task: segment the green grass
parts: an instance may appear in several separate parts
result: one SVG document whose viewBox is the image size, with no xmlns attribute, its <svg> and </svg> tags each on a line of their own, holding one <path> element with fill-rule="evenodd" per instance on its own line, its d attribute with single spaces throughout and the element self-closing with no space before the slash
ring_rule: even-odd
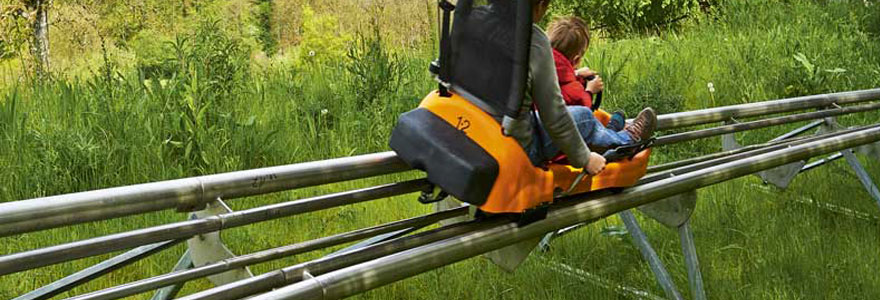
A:
<svg viewBox="0 0 880 300">
<path fill-rule="evenodd" d="M 156 37 L 170 42 L 152 50 L 151 74 L 123 54 L 87 73 L 60 74 L 57 79 L 40 84 L 17 81 L 14 75 L 0 75 L 0 202 L 138 183 L 384 151 L 396 116 L 412 107 L 435 86 L 426 71 L 434 46 L 424 43 L 400 43 L 400 30 L 387 29 L 399 15 L 380 22 L 381 39 L 368 28 L 346 34 L 359 42 L 345 39 L 328 43 L 345 45 L 345 50 L 328 57 L 308 58 L 283 54 L 262 60 L 252 56 L 254 43 L 206 17 L 190 24 L 177 36 Z M 622 109 L 633 115 L 646 104 L 668 112 L 880 86 L 880 26 L 876 1 L 866 8 L 862 1 L 813 2 L 809 1 L 725 1 L 709 16 L 695 16 L 678 30 L 599 42 L 590 49 L 586 62 L 603 73 L 608 91 L 605 103 L 607 110 Z M 753 176 L 699 190 L 700 201 L 692 222 L 705 283 L 711 298 L 785 299 L 880 298 L 880 281 L 876 277 L 880 232 L 877 222 L 848 217 L 802 201 L 810 199 L 878 216 L 877 205 L 865 192 L 843 160 L 799 176 L 785 192 L 765 187 Z M 602 234 L 603 229 L 623 226 L 615 216 L 555 240 L 549 253 L 537 253 L 513 274 L 505 273 L 484 259 L 471 259 L 360 295 L 369 299 L 464 299 L 629 298 L 607 288 L 554 271 L 548 264 L 561 262 L 624 286 L 663 295 L 629 237 Z M 224 231 L 223 236 L 233 251 L 243 254 L 421 214 L 431 210 L 409 195 L 281 219 Z M 184 214 L 167 211 L 0 239 L 0 255 L 186 219 Z M 111 254 L 0 277 L 0 299 L 12 298 L 112 256 Z M 185 248 L 180 245 L 75 289 L 70 296 L 168 272 Z M 228 201 L 235 210 L 416 177 L 416 172 Z M 687 277 L 675 232 L 636 214 L 682 293 L 687 294 Z M 718 137 L 655 150 L 654 164 L 721 150 Z M 252 271 L 259 274 L 324 255 L 343 246 L 253 266 Z M 737 134 L 741 143 L 760 143 L 801 124 Z M 844 125 L 867 124 L 880 119 L 877 112 L 839 118 Z M 186 284 L 183 295 L 212 287 L 205 279 Z M 880 184 L 880 161 L 863 160 L 874 180 Z M 0 63 L 5 74 L 17 73 L 18 61 Z M 706 86 L 711 81 L 717 90 L 710 94 Z"/>
</svg>

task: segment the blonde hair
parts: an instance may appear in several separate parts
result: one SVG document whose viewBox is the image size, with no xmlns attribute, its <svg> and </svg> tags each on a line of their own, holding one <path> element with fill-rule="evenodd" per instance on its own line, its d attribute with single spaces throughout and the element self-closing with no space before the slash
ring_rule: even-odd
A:
<svg viewBox="0 0 880 300">
<path fill-rule="evenodd" d="M 578 56 L 583 54 L 590 41 L 590 36 L 589 27 L 583 19 L 572 16 L 570 17 L 564 17 L 555 19 L 549 24 L 547 32 L 552 47 L 564 55 L 571 60 Z"/>
</svg>

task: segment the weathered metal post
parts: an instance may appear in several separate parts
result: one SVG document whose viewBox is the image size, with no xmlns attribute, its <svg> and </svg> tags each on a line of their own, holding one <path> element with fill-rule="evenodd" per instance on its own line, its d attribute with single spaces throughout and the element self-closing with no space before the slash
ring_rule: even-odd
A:
<svg viewBox="0 0 880 300">
<path fill-rule="evenodd" d="M 643 257 L 648 263 L 658 282 L 668 299 L 683 299 L 681 295 L 678 291 L 671 277 L 656 252 L 647 240 L 647 237 L 641 229 L 637 221 L 631 211 L 627 210 L 618 214 L 623 221 L 629 233 L 633 239 L 634 244 L 640 251 Z"/>
</svg>

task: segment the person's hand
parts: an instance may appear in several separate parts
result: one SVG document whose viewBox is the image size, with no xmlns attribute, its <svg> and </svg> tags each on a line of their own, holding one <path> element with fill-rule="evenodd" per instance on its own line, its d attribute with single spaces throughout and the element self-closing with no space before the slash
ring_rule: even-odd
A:
<svg viewBox="0 0 880 300">
<path fill-rule="evenodd" d="M 598 75 L 596 72 L 591 70 L 587 67 L 583 67 L 575 71 L 575 73 L 577 77 L 586 78 L 592 76 Z"/>
<path fill-rule="evenodd" d="M 587 82 L 587 84 L 586 91 L 587 91 L 593 94 L 596 94 L 603 91 L 604 87 L 604 84 L 601 78 L 597 75 L 594 79 Z"/>
<path fill-rule="evenodd" d="M 606 161 L 603 156 L 595 152 L 591 152 L 590 155 L 588 165 L 586 166 L 586 170 L 590 176 L 594 176 L 603 171 L 606 165 Z"/>
</svg>

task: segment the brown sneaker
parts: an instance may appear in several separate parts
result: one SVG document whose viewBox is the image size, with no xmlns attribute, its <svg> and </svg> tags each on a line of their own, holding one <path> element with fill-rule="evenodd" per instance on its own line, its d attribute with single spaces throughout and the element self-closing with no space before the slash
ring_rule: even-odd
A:
<svg viewBox="0 0 880 300">
<path fill-rule="evenodd" d="M 638 142 L 649 138 L 653 135 L 657 122 L 657 116 L 654 110 L 651 107 L 643 109 L 632 122 L 627 124 L 626 125 L 623 130 L 627 132 L 635 142 Z"/>
</svg>

